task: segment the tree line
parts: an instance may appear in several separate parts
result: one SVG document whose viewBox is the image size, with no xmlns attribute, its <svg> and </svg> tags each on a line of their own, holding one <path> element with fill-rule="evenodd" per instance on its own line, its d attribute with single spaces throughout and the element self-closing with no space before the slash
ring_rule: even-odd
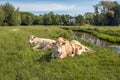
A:
<svg viewBox="0 0 120 80">
<path fill-rule="evenodd" d="M 116 25 L 120 25 L 120 4 L 116 2 L 108 1 L 102 1 L 100 2 L 94 6 L 95 11 L 94 16 L 94 24 L 97 25 L 109 25 L 113 26 Z"/>
<path fill-rule="evenodd" d="M 56 14 L 52 12 L 47 13 L 49 14 L 39 15 L 35 15 L 29 12 L 23 12 L 19 11 L 19 8 L 15 9 L 15 8 L 12 4 L 8 3 L 2 4 L 0 6 L 0 26 L 8 26 L 25 25 L 71 25 L 69 26 L 74 25 L 83 25 L 87 24 L 94 25 L 109 25 L 111 26 L 120 25 L 120 4 L 116 2 L 108 1 L 100 1 L 98 4 L 94 5 L 94 11 L 95 11 L 94 13 L 90 12 L 86 12 L 84 15 L 80 15 L 80 14 L 76 16 L 74 16 L 74 17 L 67 14 L 63 14 L 63 15 Z"/>
</svg>

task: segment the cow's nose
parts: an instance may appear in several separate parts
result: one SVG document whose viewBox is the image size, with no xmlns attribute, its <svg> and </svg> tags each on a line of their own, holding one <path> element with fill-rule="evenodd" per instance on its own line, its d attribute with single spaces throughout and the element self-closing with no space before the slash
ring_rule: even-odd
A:
<svg viewBox="0 0 120 80">
<path fill-rule="evenodd" d="M 29 43 L 32 44 L 32 41 L 30 39 Z"/>
<path fill-rule="evenodd" d="M 57 51 L 58 54 L 61 52 Z"/>
<path fill-rule="evenodd" d="M 28 43 L 31 44 L 30 40 Z"/>
</svg>

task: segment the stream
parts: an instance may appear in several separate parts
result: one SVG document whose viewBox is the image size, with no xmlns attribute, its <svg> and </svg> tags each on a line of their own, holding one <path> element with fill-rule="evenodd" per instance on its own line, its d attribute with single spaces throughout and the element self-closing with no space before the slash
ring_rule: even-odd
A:
<svg viewBox="0 0 120 80">
<path fill-rule="evenodd" d="M 113 50 L 119 53 L 120 53 L 120 43 L 111 43 L 100 39 L 91 34 L 82 32 L 74 32 L 73 35 L 74 38 L 79 38 L 83 40 L 92 44 L 95 44 L 99 46 L 105 47 Z"/>
</svg>

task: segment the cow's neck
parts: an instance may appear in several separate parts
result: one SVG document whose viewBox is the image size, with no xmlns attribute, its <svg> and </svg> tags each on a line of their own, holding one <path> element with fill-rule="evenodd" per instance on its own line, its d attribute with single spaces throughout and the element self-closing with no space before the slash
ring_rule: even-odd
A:
<svg viewBox="0 0 120 80">
<path fill-rule="evenodd" d="M 70 43 L 70 45 L 72 48 L 72 54 L 74 55 L 75 54 L 75 50 L 73 45 Z"/>
</svg>

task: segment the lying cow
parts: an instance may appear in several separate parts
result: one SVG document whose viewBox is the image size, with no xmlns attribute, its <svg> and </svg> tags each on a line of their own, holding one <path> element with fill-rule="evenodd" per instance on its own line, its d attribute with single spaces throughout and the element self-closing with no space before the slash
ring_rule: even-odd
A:
<svg viewBox="0 0 120 80">
<path fill-rule="evenodd" d="M 66 57 L 69 56 L 73 56 L 74 55 L 72 51 L 73 51 L 72 47 L 69 41 L 68 40 L 61 37 L 59 37 L 56 42 L 54 48 L 53 53 L 52 51 L 51 57 L 56 58 L 61 58 L 61 59 Z"/>
<path fill-rule="evenodd" d="M 74 40 L 70 41 L 70 42 L 73 48 L 75 54 L 79 55 L 83 52 L 88 52 L 93 51 L 87 47 L 83 45 L 78 41 L 77 40 Z"/>
<path fill-rule="evenodd" d="M 54 45 L 54 44 L 56 41 L 51 39 L 41 38 L 36 37 L 33 35 L 32 34 L 29 38 L 29 43 L 34 45 L 33 49 L 52 49 Z"/>
</svg>

